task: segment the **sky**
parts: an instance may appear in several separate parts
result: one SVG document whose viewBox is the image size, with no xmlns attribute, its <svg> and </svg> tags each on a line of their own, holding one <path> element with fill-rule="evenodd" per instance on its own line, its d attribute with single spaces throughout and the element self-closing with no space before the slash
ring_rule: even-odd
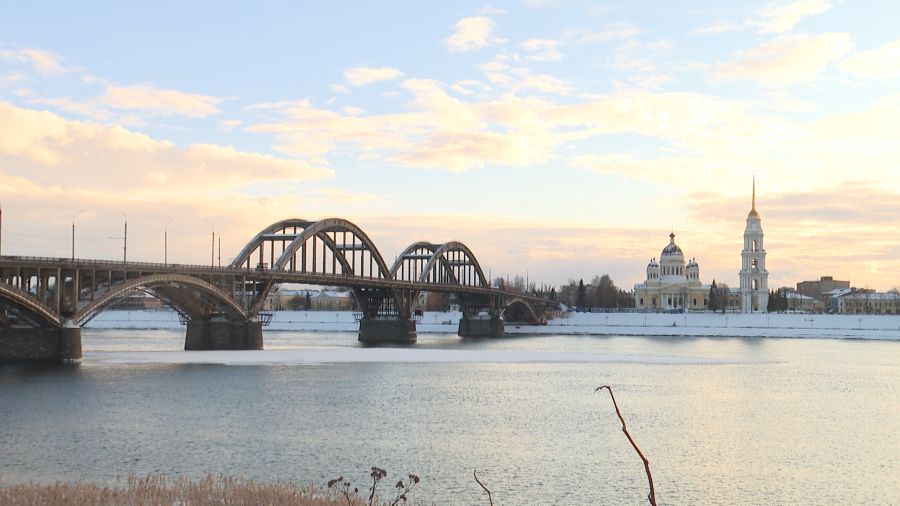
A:
<svg viewBox="0 0 900 506">
<path fill-rule="evenodd" d="M 671 230 L 688 258 L 697 258 L 703 280 L 737 285 L 743 230 L 750 203 L 752 177 L 757 180 L 757 207 L 763 219 L 770 288 L 831 274 L 856 286 L 887 290 L 900 282 L 900 3 L 887 1 L 702 2 L 533 0 L 501 2 L 2 2 L 0 8 L 0 198 L 3 213 L 1 250 L 4 255 L 70 256 L 72 222 L 76 223 L 76 257 L 120 259 L 123 222 L 127 219 L 129 260 L 162 261 L 167 234 L 169 262 L 208 263 L 212 231 L 221 238 L 223 265 L 262 227 L 284 218 L 348 218 L 367 232 L 388 262 L 413 241 L 465 242 L 493 277 L 521 274 L 538 283 L 559 284 L 608 272 L 620 287 L 643 281 L 647 264 L 667 243 Z"/>
</svg>

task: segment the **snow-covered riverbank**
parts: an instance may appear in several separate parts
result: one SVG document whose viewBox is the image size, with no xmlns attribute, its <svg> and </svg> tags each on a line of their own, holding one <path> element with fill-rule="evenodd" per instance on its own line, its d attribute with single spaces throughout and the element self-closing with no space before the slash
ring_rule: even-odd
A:
<svg viewBox="0 0 900 506">
<path fill-rule="evenodd" d="M 552 320 L 545 326 L 531 326 L 507 324 L 506 330 L 509 335 L 524 334 L 694 336 L 751 337 L 900 339 L 900 316 L 890 315 L 727 314 L 713 313 L 662 314 L 652 313 L 570 313 L 563 317 Z M 274 313 L 272 322 L 264 331 L 337 331 L 356 332 L 359 328 L 352 312 L 280 311 Z M 176 313 L 169 311 L 106 311 L 90 322 L 87 328 L 172 329 L 181 327 Z M 427 312 L 416 326 L 419 333 L 455 333 L 461 314 L 457 312 Z"/>
</svg>

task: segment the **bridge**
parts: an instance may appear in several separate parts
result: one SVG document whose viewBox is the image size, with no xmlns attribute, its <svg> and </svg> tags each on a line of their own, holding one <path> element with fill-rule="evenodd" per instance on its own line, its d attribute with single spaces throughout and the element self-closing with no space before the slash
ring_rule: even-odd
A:
<svg viewBox="0 0 900 506">
<path fill-rule="evenodd" d="M 390 267 L 363 230 L 345 219 L 331 218 L 318 221 L 288 219 L 271 224 L 250 240 L 230 265 L 223 267 L 159 263 L 11 256 L 0 256 L 0 360 L 43 360 L 74 361 L 81 360 L 81 328 L 98 314 L 135 291 L 147 292 L 178 312 L 186 327 L 185 350 L 263 349 L 263 326 L 271 316 L 261 310 L 267 297 L 279 284 L 288 283 L 344 287 L 352 290 L 361 313 L 358 340 L 368 344 L 416 342 L 416 322 L 411 312 L 420 292 L 439 292 L 456 294 L 462 313 L 458 332 L 461 337 L 495 337 L 504 335 L 504 316 L 519 320 L 536 319 L 555 302 L 492 288 L 473 252 L 465 244 L 455 241 L 443 243 L 415 242 L 406 248 Z"/>
</svg>

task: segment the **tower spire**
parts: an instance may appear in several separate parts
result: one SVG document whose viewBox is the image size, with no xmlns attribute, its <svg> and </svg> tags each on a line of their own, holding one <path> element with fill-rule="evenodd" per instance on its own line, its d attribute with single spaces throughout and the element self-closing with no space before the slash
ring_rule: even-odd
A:
<svg viewBox="0 0 900 506">
<path fill-rule="evenodd" d="M 755 212 L 755 175 L 753 176 L 752 191 L 752 206 L 751 210 Z"/>
</svg>

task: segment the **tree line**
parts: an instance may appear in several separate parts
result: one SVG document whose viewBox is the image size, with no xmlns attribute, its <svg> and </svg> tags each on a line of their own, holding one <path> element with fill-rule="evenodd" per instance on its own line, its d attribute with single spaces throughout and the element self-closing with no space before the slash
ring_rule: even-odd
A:
<svg viewBox="0 0 900 506">
<path fill-rule="evenodd" d="M 618 308 L 635 308 L 635 302 L 632 294 L 616 286 L 608 274 L 600 276 L 595 276 L 588 285 L 581 278 L 577 283 L 573 280 L 569 280 L 568 284 L 561 287 L 559 300 L 569 306 L 581 309 L 588 308 L 603 308 L 607 309 Z"/>
</svg>

